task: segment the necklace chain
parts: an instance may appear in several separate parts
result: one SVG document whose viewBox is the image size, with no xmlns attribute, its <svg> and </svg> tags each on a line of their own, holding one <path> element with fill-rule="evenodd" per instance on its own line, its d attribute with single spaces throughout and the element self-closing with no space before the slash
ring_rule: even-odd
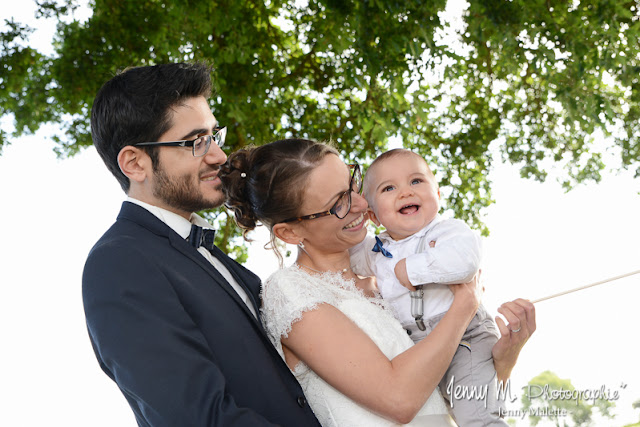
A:
<svg viewBox="0 0 640 427">
<path fill-rule="evenodd" d="M 308 266 L 297 261 L 294 263 L 307 269 L 317 273 L 320 274 L 327 273 L 325 272 L 329 271 L 331 270 L 324 271 L 320 271 L 312 268 Z M 343 269 L 339 272 L 343 274 L 348 272 L 352 268 L 348 267 Z"/>
</svg>

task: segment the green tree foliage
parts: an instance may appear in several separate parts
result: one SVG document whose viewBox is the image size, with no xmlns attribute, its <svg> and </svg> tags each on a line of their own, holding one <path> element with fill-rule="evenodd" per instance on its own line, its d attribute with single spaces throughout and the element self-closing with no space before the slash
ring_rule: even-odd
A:
<svg viewBox="0 0 640 427">
<path fill-rule="evenodd" d="M 593 400 L 591 404 L 579 398 L 569 398 L 565 395 L 554 396 L 553 391 L 568 391 L 573 392 L 575 388 L 569 379 L 562 379 L 550 371 L 545 371 L 532 379 L 525 388 L 521 400 L 523 404 L 523 412 L 528 413 L 531 425 L 535 426 L 542 420 L 542 416 L 536 414 L 536 409 L 546 411 L 547 414 L 554 414 L 558 416 L 544 416 L 548 420 L 554 422 L 557 427 L 580 426 L 590 425 L 595 407 L 603 417 L 612 418 L 611 409 L 616 405 L 611 401 L 600 398 Z M 566 416 L 561 416 L 563 410 Z"/>
<path fill-rule="evenodd" d="M 551 169 L 565 167 L 562 182 L 568 188 L 582 180 L 597 180 L 612 154 L 611 166 L 640 170 L 639 10 L 637 1 L 470 0 L 459 21 L 443 19 L 447 0 L 297 0 L 147 0 L 143 1 L 91 0 L 92 16 L 82 23 L 72 18 L 76 0 L 39 0 L 39 17 L 58 20 L 54 55 L 47 56 L 29 47 L 29 27 L 9 20 L 0 36 L 0 116 L 13 116 L 16 136 L 33 132 L 46 123 L 57 123 L 63 131 L 55 137 L 59 156 L 73 155 L 90 144 L 89 113 L 95 93 L 115 72 L 128 66 L 177 61 L 206 61 L 213 64 L 216 94 L 210 103 L 218 119 L 229 127 L 229 150 L 291 136 L 334 141 L 347 159 L 369 163 L 394 138 L 425 156 L 435 169 L 443 190 L 444 207 L 482 230 L 482 209 L 493 203 L 487 174 L 496 155 L 519 166 L 524 177 L 544 180 Z M 610 137 L 609 144 L 596 144 L 599 135 Z M 10 135 L 0 134 L 0 150 Z"/>
</svg>

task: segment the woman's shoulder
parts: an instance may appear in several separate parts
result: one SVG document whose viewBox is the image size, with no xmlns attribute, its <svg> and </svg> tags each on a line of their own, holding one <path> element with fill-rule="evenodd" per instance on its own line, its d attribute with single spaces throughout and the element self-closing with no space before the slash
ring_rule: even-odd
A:
<svg viewBox="0 0 640 427">
<path fill-rule="evenodd" d="M 273 337 L 287 336 L 291 329 L 292 324 L 301 319 L 305 312 L 314 310 L 321 304 L 333 302 L 331 294 L 322 283 L 313 283 L 317 280 L 295 266 L 276 271 L 264 282 L 261 294 L 262 300 L 261 313 L 267 329 Z"/>
<path fill-rule="evenodd" d="M 262 294 L 264 307 L 277 302 L 278 305 L 285 304 L 289 306 L 298 306 L 303 307 L 311 305 L 322 299 L 323 287 L 313 283 L 314 279 L 295 265 L 294 266 L 283 268 L 275 272 L 267 278 L 263 285 Z"/>
<path fill-rule="evenodd" d="M 264 289 L 272 288 L 276 288 L 284 290 L 299 288 L 305 288 L 310 287 L 313 278 L 307 274 L 294 264 L 292 266 L 279 269 L 270 275 L 264 283 Z"/>
<path fill-rule="evenodd" d="M 295 263 L 294 265 L 280 269 L 269 276 L 265 282 L 265 287 L 275 287 L 286 288 L 293 287 L 297 291 L 302 288 L 306 288 L 317 291 L 328 291 L 338 289 L 347 289 L 353 287 L 353 280 L 347 280 L 343 278 L 341 274 L 336 272 L 310 273 L 299 267 Z"/>
<path fill-rule="evenodd" d="M 278 281 L 290 277 L 298 276 L 301 271 L 299 267 L 295 264 L 287 267 L 281 268 L 277 270 L 268 277 L 267 281 Z"/>
<path fill-rule="evenodd" d="M 346 299 L 350 299 L 362 294 L 363 289 L 358 289 L 353 279 L 344 279 L 340 273 L 332 272 L 325 272 L 321 274 L 310 274 L 296 265 L 281 269 L 274 273 L 264 282 L 262 291 L 263 303 L 265 307 L 285 305 L 292 308 L 308 309 L 324 303 L 335 305 Z"/>
</svg>

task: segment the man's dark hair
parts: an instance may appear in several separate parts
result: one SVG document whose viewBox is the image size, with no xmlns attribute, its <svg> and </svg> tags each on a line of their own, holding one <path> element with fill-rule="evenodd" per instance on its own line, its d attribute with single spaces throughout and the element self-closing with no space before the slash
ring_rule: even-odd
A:
<svg viewBox="0 0 640 427">
<path fill-rule="evenodd" d="M 130 184 L 129 179 L 121 172 L 117 160 L 118 154 L 123 147 L 141 142 L 157 141 L 171 126 L 171 108 L 179 104 L 186 99 L 201 96 L 209 98 L 211 91 L 211 67 L 205 64 L 175 63 L 141 67 L 128 68 L 105 83 L 96 95 L 91 112 L 91 126 L 93 142 L 97 150 L 107 167 L 116 178 L 124 191 L 128 193 Z M 158 166 L 157 147 L 142 147 L 151 157 L 154 169 Z"/>
</svg>

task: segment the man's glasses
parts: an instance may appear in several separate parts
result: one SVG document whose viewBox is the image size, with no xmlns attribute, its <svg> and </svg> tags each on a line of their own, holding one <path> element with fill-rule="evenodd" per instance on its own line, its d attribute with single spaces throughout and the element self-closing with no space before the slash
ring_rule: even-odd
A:
<svg viewBox="0 0 640 427">
<path fill-rule="evenodd" d="M 327 216 L 334 215 L 341 220 L 350 212 L 352 201 L 351 193 L 354 192 L 360 194 L 363 185 L 362 174 L 359 165 L 348 165 L 353 171 L 350 180 L 350 188 L 341 194 L 336 202 L 329 211 L 321 212 L 309 215 L 305 215 L 300 217 L 290 218 L 283 221 L 284 223 L 289 222 L 306 220 L 319 218 Z"/>
<path fill-rule="evenodd" d="M 227 129 L 226 127 L 215 127 L 213 135 L 204 135 L 192 140 L 173 141 L 165 142 L 145 142 L 133 144 L 135 146 L 167 146 L 188 147 L 192 147 L 192 153 L 194 157 L 202 157 L 207 153 L 212 141 L 219 147 L 223 147 L 226 137 Z"/>
</svg>

